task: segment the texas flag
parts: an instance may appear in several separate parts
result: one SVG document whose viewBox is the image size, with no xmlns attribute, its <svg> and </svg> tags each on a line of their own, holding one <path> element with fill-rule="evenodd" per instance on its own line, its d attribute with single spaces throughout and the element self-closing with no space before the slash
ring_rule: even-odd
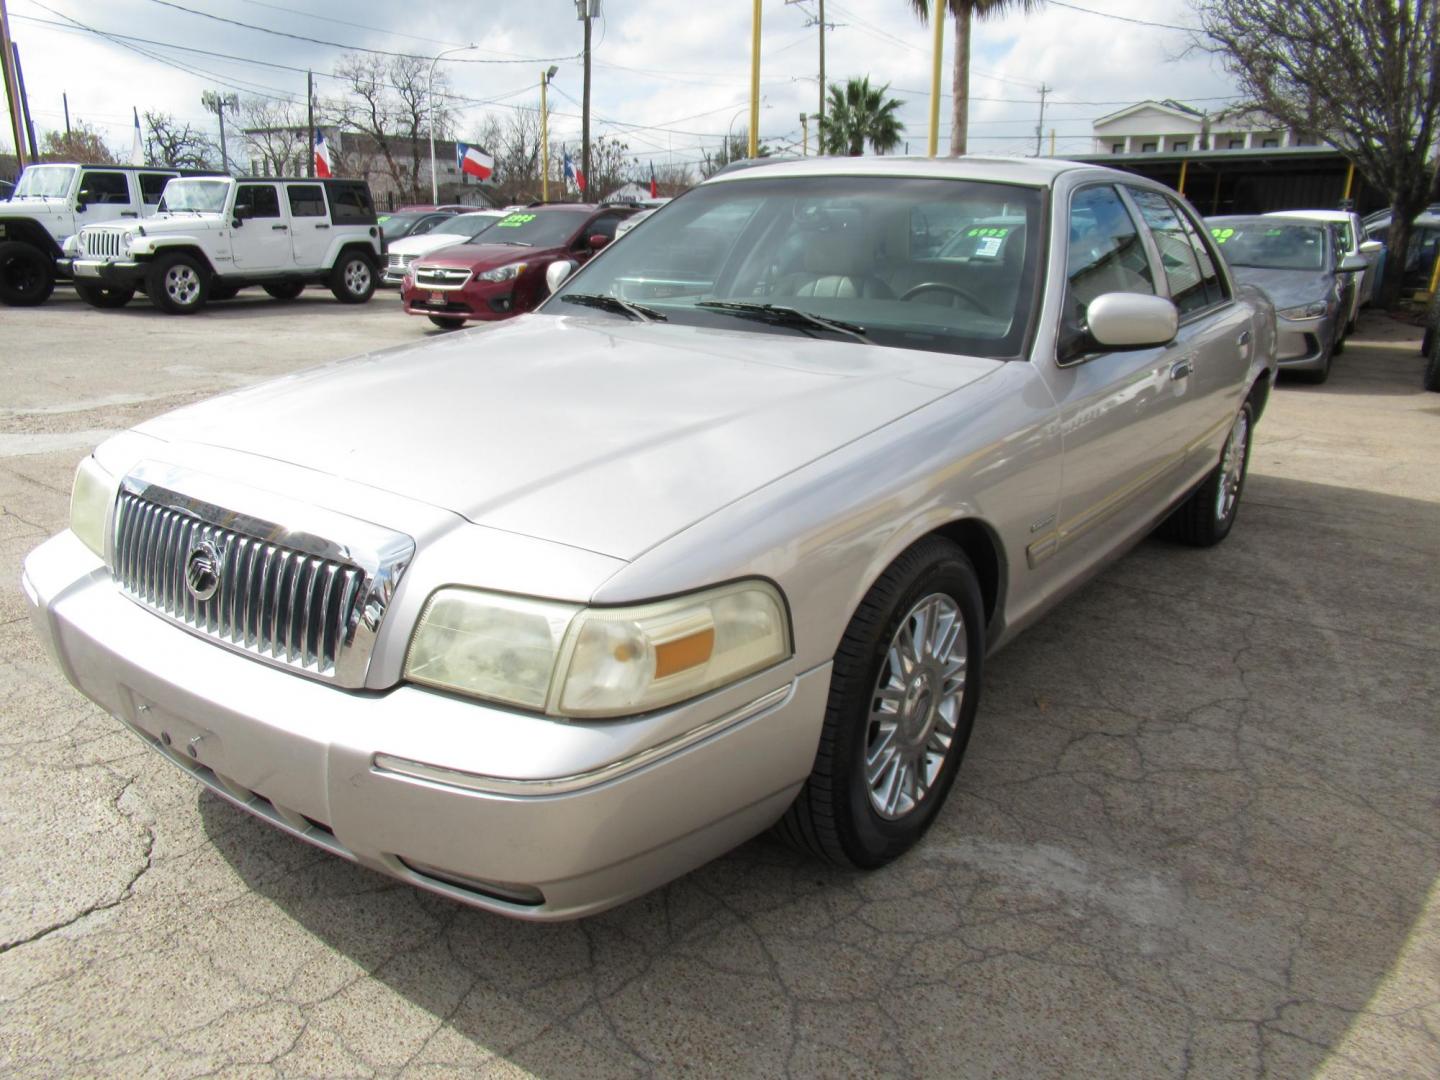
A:
<svg viewBox="0 0 1440 1080">
<path fill-rule="evenodd" d="M 323 132 L 317 129 L 314 148 L 315 175 L 320 178 L 328 178 L 332 176 L 332 170 L 330 154 Z"/>
<path fill-rule="evenodd" d="M 650 164 L 650 172 L 649 191 L 651 199 L 658 198 L 658 186 L 653 161 Z"/>
<path fill-rule="evenodd" d="M 482 181 L 494 176 L 494 158 L 476 147 L 456 142 L 456 165 L 462 174 L 473 176 Z"/>
<path fill-rule="evenodd" d="M 586 178 L 583 171 L 575 166 L 567 150 L 562 147 L 563 157 L 564 178 L 568 181 L 573 181 L 578 191 L 582 193 L 586 192 Z"/>
</svg>

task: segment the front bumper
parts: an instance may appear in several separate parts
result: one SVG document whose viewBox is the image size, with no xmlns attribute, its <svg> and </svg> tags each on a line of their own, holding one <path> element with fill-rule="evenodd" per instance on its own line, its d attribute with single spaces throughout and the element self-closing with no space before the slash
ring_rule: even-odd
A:
<svg viewBox="0 0 1440 1080">
<path fill-rule="evenodd" d="M 1277 318 L 1277 363 L 1281 370 L 1308 371 L 1324 369 L 1335 338 L 1336 323 L 1334 315 L 1328 315 L 1317 319 L 1297 320 Z"/>
<path fill-rule="evenodd" d="M 513 281 L 500 283 L 479 282 L 472 280 L 459 289 L 435 290 L 416 285 L 402 289 L 403 307 L 407 314 L 423 316 L 432 315 L 469 320 L 498 321 L 520 313 L 516 303 Z"/>
<path fill-rule="evenodd" d="M 530 920 L 582 917 L 638 896 L 721 854 L 775 822 L 789 805 L 812 767 L 829 684 L 828 663 L 787 681 L 762 673 L 734 690 L 721 708 L 696 701 L 689 733 L 633 753 L 639 724 L 673 732 L 677 710 L 605 724 L 570 724 L 504 710 L 406 684 L 381 693 L 344 691 L 278 670 L 221 649 L 159 618 L 120 594 L 105 566 L 67 530 L 27 557 L 22 582 L 36 628 L 70 682 L 150 745 L 219 795 L 311 843 L 384 873 L 475 906 Z M 485 775 L 484 762 L 504 759 L 509 776 Z M 546 760 L 573 763 L 563 777 L 545 770 Z M 531 761 L 516 765 L 516 746 L 531 747 Z"/>
<path fill-rule="evenodd" d="M 92 282 L 109 287 L 140 287 L 143 283 L 146 264 L 131 260 L 108 260 L 74 259 L 69 261 L 69 271 L 74 280 L 81 283 Z"/>
</svg>

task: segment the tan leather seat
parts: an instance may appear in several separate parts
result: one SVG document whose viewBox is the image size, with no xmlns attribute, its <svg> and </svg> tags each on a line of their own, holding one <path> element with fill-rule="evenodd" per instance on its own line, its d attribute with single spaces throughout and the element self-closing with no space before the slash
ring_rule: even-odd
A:
<svg viewBox="0 0 1440 1080">
<path fill-rule="evenodd" d="M 893 299 L 894 294 L 886 283 L 874 274 L 875 257 L 862 230 L 851 228 L 835 228 L 810 234 L 807 239 L 803 257 L 804 270 L 785 275 L 777 283 L 774 294 L 780 296 L 831 298 L 854 298 L 861 297 Z"/>
</svg>

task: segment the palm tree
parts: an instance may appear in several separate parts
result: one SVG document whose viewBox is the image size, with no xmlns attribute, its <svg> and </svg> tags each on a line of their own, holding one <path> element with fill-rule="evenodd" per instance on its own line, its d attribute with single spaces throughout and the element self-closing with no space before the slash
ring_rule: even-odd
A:
<svg viewBox="0 0 1440 1080">
<path fill-rule="evenodd" d="M 878 88 L 871 87 L 867 77 L 849 79 L 843 89 L 837 84 L 830 84 L 827 113 L 820 132 L 821 153 L 860 157 L 867 141 L 876 153 L 883 154 L 898 147 L 903 124 L 894 115 L 903 103 L 895 98 L 885 99 L 889 84 Z"/>
<path fill-rule="evenodd" d="M 944 0 L 955 20 L 956 34 L 952 87 L 953 101 L 952 131 L 950 145 L 951 157 L 965 154 L 967 147 L 971 26 L 973 18 L 1003 17 L 1015 9 L 1027 14 L 1040 8 L 1045 0 Z M 924 22 L 929 20 L 931 0 L 910 0 L 911 6 Z"/>
</svg>

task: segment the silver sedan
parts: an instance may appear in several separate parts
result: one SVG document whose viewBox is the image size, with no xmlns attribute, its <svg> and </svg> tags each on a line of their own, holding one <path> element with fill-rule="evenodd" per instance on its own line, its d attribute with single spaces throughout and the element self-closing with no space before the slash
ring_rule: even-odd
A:
<svg viewBox="0 0 1440 1080">
<path fill-rule="evenodd" d="M 467 903 L 524 919 L 576 918 L 637 896 L 772 826 L 813 857 L 877 868 L 917 843 L 940 811 L 976 724 L 986 657 L 1155 527 L 1192 546 L 1219 543 L 1235 524 L 1253 434 L 1274 378 L 1274 310 L 1260 294 L 1235 282 L 1191 207 L 1165 188 L 1130 175 L 1058 161 L 881 158 L 785 162 L 719 175 L 576 272 L 540 310 L 493 331 L 345 361 L 176 411 L 106 441 L 76 472 L 70 528 L 28 555 L 23 582 L 37 628 L 70 681 L 142 741 L 219 796 L 330 852 Z M 962 238 L 938 252 L 922 223 L 942 220 Z"/>
</svg>

